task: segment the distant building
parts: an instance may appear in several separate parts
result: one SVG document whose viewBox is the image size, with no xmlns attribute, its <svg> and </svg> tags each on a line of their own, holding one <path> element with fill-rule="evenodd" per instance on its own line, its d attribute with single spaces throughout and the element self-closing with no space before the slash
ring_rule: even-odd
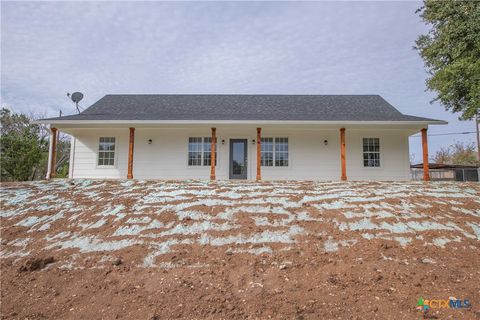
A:
<svg viewBox="0 0 480 320">
<path fill-rule="evenodd" d="M 480 175 L 478 166 L 468 165 L 439 164 L 438 164 L 436 163 L 428 163 L 430 175 L 431 180 L 458 181 L 479 181 L 479 175 Z M 420 164 L 411 165 L 412 180 L 422 180 L 423 176 L 423 163 L 418 163 Z"/>
</svg>

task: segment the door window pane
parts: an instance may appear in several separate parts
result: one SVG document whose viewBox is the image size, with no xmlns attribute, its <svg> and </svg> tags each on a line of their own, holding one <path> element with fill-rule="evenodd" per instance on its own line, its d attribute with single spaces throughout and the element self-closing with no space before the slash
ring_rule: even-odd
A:
<svg viewBox="0 0 480 320">
<path fill-rule="evenodd" d="M 245 151 L 245 142 L 241 141 L 243 142 L 233 142 L 232 145 L 232 173 L 235 175 L 241 175 L 245 173 L 246 172 Z"/>
</svg>

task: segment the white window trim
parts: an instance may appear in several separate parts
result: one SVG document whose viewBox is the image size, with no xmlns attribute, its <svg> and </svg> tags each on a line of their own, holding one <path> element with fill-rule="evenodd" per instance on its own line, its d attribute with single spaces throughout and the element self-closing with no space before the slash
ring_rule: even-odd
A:
<svg viewBox="0 0 480 320">
<path fill-rule="evenodd" d="M 102 136 L 98 136 L 96 141 L 97 145 L 97 149 L 96 156 L 95 160 L 96 168 L 101 169 L 112 169 L 117 168 L 118 162 L 118 152 L 119 140 L 117 136 L 113 135 L 100 135 Z M 98 165 L 99 156 L 100 148 L 99 150 L 100 142 L 100 138 L 115 138 L 115 142 L 114 161 L 114 165 Z"/>
<path fill-rule="evenodd" d="M 261 138 L 272 138 L 273 140 L 273 166 L 267 166 L 261 165 L 262 168 L 271 169 L 287 169 L 291 167 L 291 140 L 289 136 L 283 135 L 269 135 L 267 136 L 261 136 Z M 276 146 L 275 139 L 278 138 L 287 138 L 288 140 L 288 152 L 287 156 L 288 164 L 287 166 L 276 166 L 275 163 Z"/>
<path fill-rule="evenodd" d="M 204 139 L 207 138 L 211 138 L 211 136 L 209 136 L 198 134 L 191 134 L 187 136 L 186 153 L 186 167 L 190 169 L 194 169 L 209 168 L 212 166 L 210 165 L 204 165 Z M 191 138 L 200 138 L 202 139 L 201 146 L 202 144 L 201 153 L 201 165 L 190 165 L 189 162 L 189 139 Z M 216 140 L 216 162 L 215 167 L 217 168 L 219 167 L 220 159 L 219 141 L 221 141 L 221 140 L 217 135 Z"/>
<path fill-rule="evenodd" d="M 361 162 L 361 166 L 363 169 L 372 170 L 378 170 L 383 169 L 383 159 L 384 161 L 383 150 L 382 141 L 381 137 L 372 135 L 368 135 L 370 136 L 363 136 L 360 138 Z M 379 139 L 379 146 L 380 152 L 379 150 L 380 160 L 380 165 L 378 166 L 365 166 L 364 163 L 363 141 L 364 137 L 365 138 L 374 138 Z"/>
</svg>

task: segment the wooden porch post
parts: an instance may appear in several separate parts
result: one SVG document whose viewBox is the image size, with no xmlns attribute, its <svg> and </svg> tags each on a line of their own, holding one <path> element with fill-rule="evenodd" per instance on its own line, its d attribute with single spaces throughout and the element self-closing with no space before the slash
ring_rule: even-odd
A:
<svg viewBox="0 0 480 320">
<path fill-rule="evenodd" d="M 211 128 L 211 135 L 212 133 L 211 142 L 211 166 L 210 179 L 212 180 L 216 180 L 215 166 L 216 156 L 215 158 L 216 140 L 216 128 Z"/>
<path fill-rule="evenodd" d="M 340 131 L 341 154 L 341 179 L 342 181 L 346 181 L 347 180 L 346 171 L 346 152 L 345 133 L 345 128 L 341 128 Z"/>
<path fill-rule="evenodd" d="M 421 128 L 422 138 L 423 160 L 423 180 L 426 181 L 430 181 L 429 168 L 428 149 L 427 132 L 427 128 L 423 128 L 422 130 Z"/>
<path fill-rule="evenodd" d="M 56 173 L 56 158 L 57 140 L 58 132 L 57 128 L 52 127 L 50 130 L 51 130 L 51 136 L 52 142 L 51 146 L 50 165 L 50 169 L 49 174 L 47 178 L 50 179 L 55 177 Z"/>
<path fill-rule="evenodd" d="M 131 127 L 129 129 L 130 133 L 129 138 L 129 144 L 128 163 L 128 168 L 127 179 L 133 179 L 133 166 L 134 146 L 134 138 L 135 128 Z"/>
<path fill-rule="evenodd" d="M 257 181 L 261 180 L 261 128 L 257 128 L 257 156 L 256 154 L 257 158 L 256 169 L 257 169 L 256 178 Z"/>
</svg>

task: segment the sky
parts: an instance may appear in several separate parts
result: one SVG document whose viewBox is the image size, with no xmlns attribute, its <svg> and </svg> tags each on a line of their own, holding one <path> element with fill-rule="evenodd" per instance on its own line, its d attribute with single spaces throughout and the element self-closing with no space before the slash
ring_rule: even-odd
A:
<svg viewBox="0 0 480 320">
<path fill-rule="evenodd" d="M 74 104 L 66 96 L 67 92 L 81 91 L 86 96 L 80 104 L 84 109 L 107 94 L 132 93 L 185 94 L 379 94 L 403 113 L 449 121 L 447 126 L 430 126 L 429 134 L 475 131 L 474 121 L 459 121 L 457 116 L 446 111 L 437 103 L 430 104 L 435 94 L 426 90 L 425 81 L 428 76 L 422 60 L 413 48 L 415 39 L 429 30 L 415 12 L 422 2 L 351 2 L 347 1 L 337 2 L 9 2 L 1 1 L 1 105 L 18 112 L 26 112 L 44 116 L 57 116 L 61 108 L 63 114 L 75 114 Z M 429 136 L 430 154 L 456 141 L 475 142 L 475 134 Z M 410 151 L 414 163 L 421 162 L 421 139 L 415 136 L 410 138 Z"/>
</svg>

